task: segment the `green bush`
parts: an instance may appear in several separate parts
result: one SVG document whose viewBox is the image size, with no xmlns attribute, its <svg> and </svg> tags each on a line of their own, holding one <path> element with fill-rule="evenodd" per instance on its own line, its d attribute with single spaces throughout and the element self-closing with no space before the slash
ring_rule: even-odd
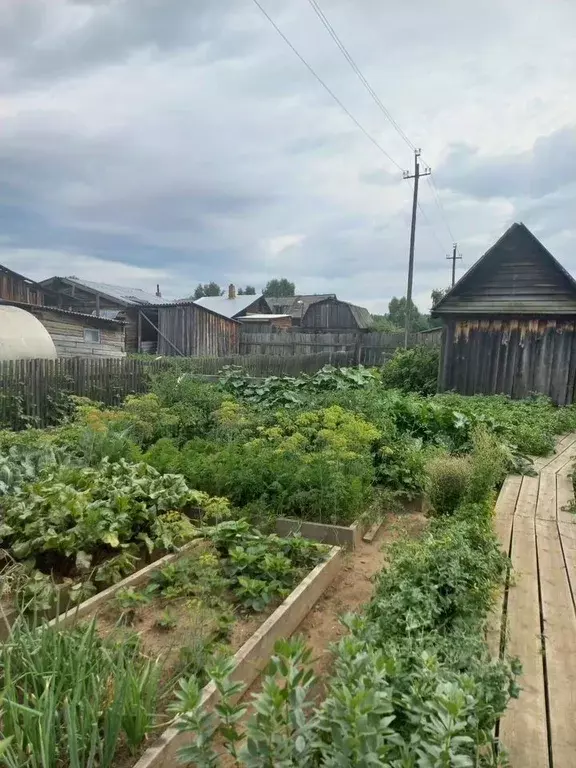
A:
<svg viewBox="0 0 576 768">
<path fill-rule="evenodd" d="M 473 503 L 481 502 L 485 499 L 490 498 L 495 489 L 505 477 L 507 466 L 507 454 L 502 444 L 495 435 L 489 433 L 485 427 L 479 427 L 474 430 L 472 438 L 473 446 L 470 456 L 470 473 L 468 481 L 468 488 L 466 494 L 466 501 Z"/>
<path fill-rule="evenodd" d="M 397 349 L 392 359 L 385 364 L 382 370 L 382 385 L 387 388 L 396 388 L 406 392 L 415 392 L 425 395 L 436 394 L 440 353 L 438 347 L 428 346 L 418 346 L 406 350 L 402 349 Z"/>
<path fill-rule="evenodd" d="M 427 465 L 426 493 L 435 514 L 439 516 L 452 515 L 461 502 L 465 499 L 469 491 L 472 472 L 471 463 L 468 457 L 441 455 L 430 460 Z"/>
<path fill-rule="evenodd" d="M 152 385 L 152 391 L 158 397 L 160 402 L 176 420 L 178 425 L 177 434 L 180 439 L 189 440 L 195 437 L 203 436 L 218 424 L 215 413 L 221 406 L 226 396 L 213 384 L 202 382 L 190 375 L 170 372 L 155 376 Z"/>
</svg>

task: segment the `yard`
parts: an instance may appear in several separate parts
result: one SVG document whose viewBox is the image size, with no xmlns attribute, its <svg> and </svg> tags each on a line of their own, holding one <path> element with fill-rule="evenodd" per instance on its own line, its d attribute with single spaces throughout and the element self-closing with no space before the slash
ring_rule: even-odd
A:
<svg viewBox="0 0 576 768">
<path fill-rule="evenodd" d="M 504 397 L 429 396 L 417 349 L 385 371 L 360 368 L 324 369 L 312 375 L 254 381 L 235 368 L 225 369 L 219 382 L 207 383 L 173 369 L 155 374 L 148 393 L 130 396 L 116 409 L 78 398 L 53 428 L 0 432 L 0 604 L 3 620 L 0 630 L 0 763 L 10 768 L 129 768 L 169 725 L 184 745 L 180 760 L 199 766 L 226 764 L 245 766 L 315 765 L 447 766 L 504 765 L 494 748 L 494 727 L 518 689 L 516 660 L 491 657 L 486 640 L 486 621 L 509 569 L 492 524 L 496 493 L 507 473 L 533 471 L 530 457 L 552 453 L 556 436 L 576 430 L 576 408 L 556 408 L 543 398 L 515 402 Z M 320 634 L 308 618 L 300 629 L 317 654 L 321 642 L 337 641 L 320 665 L 301 637 L 283 640 L 275 646 L 269 673 L 258 682 L 256 703 L 247 711 L 234 671 L 235 655 L 335 553 L 328 546 L 299 536 L 276 536 L 279 518 L 337 526 L 384 524 L 385 551 L 362 565 L 363 550 L 348 555 L 348 573 L 316 607 Z M 404 508 L 423 499 L 429 512 L 416 526 Z M 204 687 L 211 679 L 221 697 L 212 714 L 205 705 Z M 377 573 L 374 585 L 350 586 L 350 573 Z M 406 535 L 388 535 L 393 517 L 408 522 Z M 329 601 L 336 590 L 337 609 Z"/>
</svg>

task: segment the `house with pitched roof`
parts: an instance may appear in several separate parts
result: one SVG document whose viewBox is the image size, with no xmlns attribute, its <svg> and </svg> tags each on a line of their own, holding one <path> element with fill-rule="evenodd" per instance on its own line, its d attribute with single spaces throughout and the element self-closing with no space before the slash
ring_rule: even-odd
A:
<svg viewBox="0 0 576 768">
<path fill-rule="evenodd" d="M 576 281 L 523 223 L 514 223 L 433 308 L 432 315 L 439 318 L 443 324 L 439 384 L 440 391 L 454 391 L 464 394 L 505 394 L 515 398 L 524 398 L 535 392 L 545 394 L 560 406 L 574 402 L 576 379 Z"/>
</svg>

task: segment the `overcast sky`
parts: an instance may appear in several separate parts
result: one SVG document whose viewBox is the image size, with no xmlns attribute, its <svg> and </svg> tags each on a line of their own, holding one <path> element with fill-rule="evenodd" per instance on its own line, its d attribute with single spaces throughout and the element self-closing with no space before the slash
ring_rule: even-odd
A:
<svg viewBox="0 0 576 768">
<path fill-rule="evenodd" d="M 188 295 L 199 281 L 252 284 L 260 288 L 272 277 L 288 276 L 301 292 L 331 292 L 378 312 L 405 289 L 412 189 L 399 170 L 369 142 L 302 65 L 251 0 L 0 0 L 0 262 L 38 280 L 58 273 L 153 290 L 157 282 L 168 297 Z M 572 0 L 489 0 L 477 4 L 456 0 L 318 0 L 324 12 L 388 110 L 430 164 L 449 224 L 468 268 L 513 221 L 523 221 L 572 272 L 576 274 L 576 3 Z M 412 168 L 412 152 L 377 108 L 305 0 L 260 0 L 274 20 L 352 113 L 401 167 Z M 427 181 L 423 180 L 416 244 L 415 295 L 422 310 L 428 307 L 430 290 L 449 283 L 451 237 Z"/>
</svg>

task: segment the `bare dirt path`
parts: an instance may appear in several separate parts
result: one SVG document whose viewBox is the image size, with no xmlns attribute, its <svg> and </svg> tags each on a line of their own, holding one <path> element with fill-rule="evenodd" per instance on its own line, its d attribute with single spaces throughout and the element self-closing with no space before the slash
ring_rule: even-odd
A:
<svg viewBox="0 0 576 768">
<path fill-rule="evenodd" d="M 340 615 L 360 610 L 370 599 L 374 590 L 374 579 L 385 565 L 387 545 L 404 534 L 414 538 L 421 534 L 427 523 L 426 517 L 420 512 L 389 512 L 386 516 L 383 524 L 374 540 L 370 543 L 362 542 L 356 550 L 347 554 L 344 565 L 335 580 L 306 617 L 294 634 L 304 638 L 308 646 L 312 648 L 314 661 L 313 667 L 318 682 L 312 694 L 312 698 L 321 698 L 324 689 L 323 682 L 329 674 L 332 665 L 331 644 L 337 642 L 347 631 L 340 621 Z M 245 700 L 250 700 L 251 694 L 260 690 L 260 678 L 246 691 Z"/>
</svg>

